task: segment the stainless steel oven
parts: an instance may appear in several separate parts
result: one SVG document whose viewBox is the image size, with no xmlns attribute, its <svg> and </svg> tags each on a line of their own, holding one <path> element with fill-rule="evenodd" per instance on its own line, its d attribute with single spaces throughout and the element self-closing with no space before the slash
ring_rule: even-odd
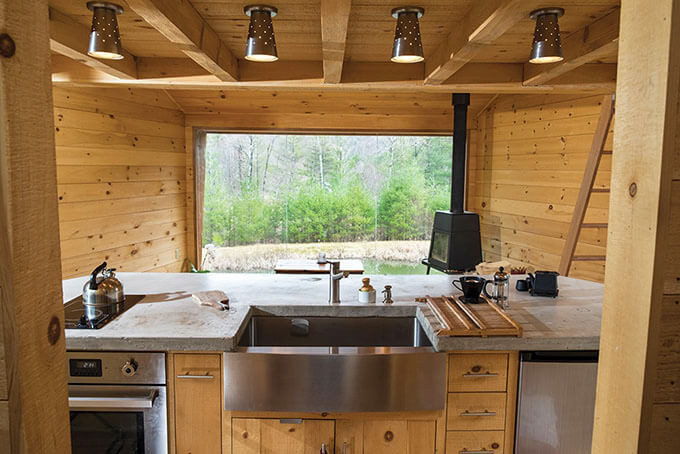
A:
<svg viewBox="0 0 680 454">
<path fill-rule="evenodd" d="M 165 366 L 165 355 L 161 353 L 99 352 L 68 352 L 70 421 L 71 422 L 72 454 L 109 453 L 123 454 L 134 453 L 155 454 L 168 452 L 166 381 Z"/>
</svg>

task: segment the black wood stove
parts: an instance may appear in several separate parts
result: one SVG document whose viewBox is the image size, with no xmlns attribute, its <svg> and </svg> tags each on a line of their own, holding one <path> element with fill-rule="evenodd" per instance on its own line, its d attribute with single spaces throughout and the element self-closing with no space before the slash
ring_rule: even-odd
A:
<svg viewBox="0 0 680 454">
<path fill-rule="evenodd" d="M 466 133 L 467 121 L 467 112 L 470 100 L 470 94 L 452 94 L 452 102 L 454 110 L 453 145 L 451 196 L 450 211 L 436 211 L 428 259 L 422 261 L 428 268 L 428 275 L 431 267 L 443 272 L 451 274 L 471 270 L 482 261 L 482 253 L 479 216 L 475 213 L 464 211 L 467 141 Z"/>
</svg>

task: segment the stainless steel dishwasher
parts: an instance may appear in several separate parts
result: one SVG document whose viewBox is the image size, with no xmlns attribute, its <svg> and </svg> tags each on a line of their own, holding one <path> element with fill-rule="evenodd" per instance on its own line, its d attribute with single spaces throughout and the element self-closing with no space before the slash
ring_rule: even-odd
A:
<svg viewBox="0 0 680 454">
<path fill-rule="evenodd" d="M 590 453 L 594 414 L 597 373 L 597 352 L 589 351 L 577 352 L 534 352 L 522 353 L 520 357 L 520 378 L 518 396 L 517 426 L 515 454 L 581 454 Z"/>
</svg>

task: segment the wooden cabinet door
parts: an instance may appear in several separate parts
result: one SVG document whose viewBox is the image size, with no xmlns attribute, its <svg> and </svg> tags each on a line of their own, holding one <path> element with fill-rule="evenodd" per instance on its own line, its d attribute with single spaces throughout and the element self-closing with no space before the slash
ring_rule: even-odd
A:
<svg viewBox="0 0 680 454">
<path fill-rule="evenodd" d="M 335 422 L 331 420 L 291 420 L 240 418 L 233 418 L 232 423 L 232 454 L 319 454 L 324 443 L 329 454 L 333 453 Z"/>
<path fill-rule="evenodd" d="M 370 420 L 366 421 L 354 420 L 337 420 L 336 425 L 336 454 L 435 454 L 435 421 L 417 420 Z"/>
<path fill-rule="evenodd" d="M 175 441 L 177 454 L 213 454 L 221 452 L 221 356 L 217 354 L 192 354 L 176 353 L 174 357 L 173 377 L 175 405 Z"/>
</svg>

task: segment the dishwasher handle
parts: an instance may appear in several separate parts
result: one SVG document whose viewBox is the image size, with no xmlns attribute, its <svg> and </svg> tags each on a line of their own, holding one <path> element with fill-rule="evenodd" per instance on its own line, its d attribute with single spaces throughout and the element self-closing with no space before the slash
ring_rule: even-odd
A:
<svg viewBox="0 0 680 454">
<path fill-rule="evenodd" d="M 598 362 L 599 351 L 544 351 L 522 352 L 520 355 L 521 362 L 567 362 L 571 363 L 582 362 Z"/>
</svg>

